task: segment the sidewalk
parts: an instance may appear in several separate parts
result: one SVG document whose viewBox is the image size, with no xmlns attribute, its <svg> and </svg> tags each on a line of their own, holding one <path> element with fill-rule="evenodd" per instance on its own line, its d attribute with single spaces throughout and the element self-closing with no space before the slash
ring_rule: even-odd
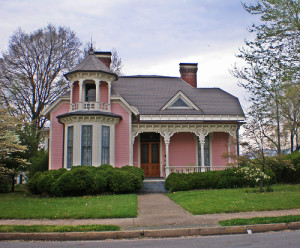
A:
<svg viewBox="0 0 300 248">
<path fill-rule="evenodd" d="M 192 215 L 173 202 L 166 196 L 162 194 L 146 194 L 138 196 L 139 209 L 137 218 L 107 219 L 76 219 L 50 220 L 46 219 L 36 220 L 24 220 L 18 219 L 8 220 L 0 219 L 0 225 L 73 225 L 98 224 L 117 225 L 121 227 L 121 231 L 101 232 L 77 232 L 55 233 L 0 233 L 0 240 L 40 240 L 46 241 L 94 240 L 117 239 L 142 238 L 163 238 L 170 237 L 216 235 L 231 234 L 249 234 L 257 232 L 279 231 L 288 230 L 300 230 L 300 222 L 288 223 L 270 224 L 243 226 L 222 227 L 217 224 L 221 220 L 236 218 L 245 218 L 273 216 L 292 215 L 300 215 L 300 209 L 272 211 L 250 212 L 232 213 L 197 215 Z"/>
<path fill-rule="evenodd" d="M 137 218 L 105 219 L 60 219 L 56 220 L 42 219 L 37 220 L 27 219 L 12 219 L 8 220 L 4 219 L 0 219 L 0 225 L 73 225 L 96 224 L 107 224 L 120 226 L 122 230 L 142 230 L 165 229 L 185 228 L 208 227 L 220 227 L 218 223 L 221 220 L 236 218 L 268 217 L 274 216 L 293 215 L 300 215 L 300 209 L 270 211 L 252 212 L 228 213 L 217 214 L 195 215 L 190 214 L 172 201 L 168 197 L 163 194 L 145 194 L 143 195 L 138 195 L 138 199 L 139 209 Z"/>
</svg>

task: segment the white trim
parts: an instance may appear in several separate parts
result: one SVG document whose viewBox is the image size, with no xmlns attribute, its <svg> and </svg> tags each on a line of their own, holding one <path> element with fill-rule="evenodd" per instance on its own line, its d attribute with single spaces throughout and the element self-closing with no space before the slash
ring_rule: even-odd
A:
<svg viewBox="0 0 300 248">
<path fill-rule="evenodd" d="M 139 133 L 137 137 L 138 139 L 138 167 L 141 168 L 141 150 L 140 146 L 141 146 L 140 138 L 140 134 Z"/>
<path fill-rule="evenodd" d="M 160 134 L 160 177 L 163 177 L 163 167 L 164 169 L 163 164 L 163 144 L 162 140 L 163 142 L 163 138 Z"/>
<path fill-rule="evenodd" d="M 121 101 L 121 103 L 123 103 L 122 107 L 123 105 L 127 108 L 124 109 L 127 109 L 127 112 L 128 110 L 136 115 L 140 114 L 139 113 L 137 108 L 133 106 L 132 106 L 127 102 L 126 102 L 124 98 L 120 96 L 111 96 L 111 102 L 116 101 Z"/>
<path fill-rule="evenodd" d="M 181 91 L 179 91 L 175 96 L 170 99 L 172 100 L 170 100 L 163 106 L 161 110 L 170 109 L 192 109 L 201 110 Z M 172 103 L 173 104 L 180 98 L 190 107 L 172 107 Z"/>
<path fill-rule="evenodd" d="M 239 115 L 140 115 L 140 121 L 244 121 L 246 117 Z"/>
<path fill-rule="evenodd" d="M 132 113 L 130 113 L 129 116 L 129 165 L 133 166 L 133 150 L 134 140 L 132 140 L 136 138 L 134 137 L 132 137 Z"/>
</svg>

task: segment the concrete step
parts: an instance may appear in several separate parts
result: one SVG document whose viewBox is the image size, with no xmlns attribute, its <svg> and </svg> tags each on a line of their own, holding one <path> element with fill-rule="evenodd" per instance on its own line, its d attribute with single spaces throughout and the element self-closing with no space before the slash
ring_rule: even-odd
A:
<svg viewBox="0 0 300 248">
<path fill-rule="evenodd" d="M 139 193 L 167 193 L 167 192 L 164 187 L 165 180 L 163 179 L 145 179 L 143 182 L 143 184 L 141 190 L 140 189 Z"/>
</svg>

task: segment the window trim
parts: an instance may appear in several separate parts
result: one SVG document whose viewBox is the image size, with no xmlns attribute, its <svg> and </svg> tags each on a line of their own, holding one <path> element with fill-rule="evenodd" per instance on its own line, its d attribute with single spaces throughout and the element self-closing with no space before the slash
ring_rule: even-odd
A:
<svg viewBox="0 0 300 248">
<path fill-rule="evenodd" d="M 74 155 L 74 126 L 68 126 L 67 129 L 67 146 L 66 167 L 67 169 L 71 169 L 73 165 Z M 72 139 L 70 142 L 70 133 L 72 133 Z M 71 151 L 71 157 L 70 159 L 70 155 L 69 151 Z M 72 130 L 72 132 L 69 131 Z M 69 143 L 71 142 L 72 144 Z"/>
<path fill-rule="evenodd" d="M 88 125 L 84 124 L 86 125 L 81 125 L 81 165 L 88 166 L 92 166 L 93 162 L 93 132 L 93 125 Z M 83 133 L 84 127 L 90 127 L 91 129 L 90 128 L 91 132 L 91 136 L 90 134 L 91 139 L 89 143 L 90 143 L 90 145 L 86 145 L 84 146 L 83 143 L 84 136 Z M 90 147 L 91 152 L 90 157 L 90 164 L 88 163 L 84 163 L 83 158 L 83 156 L 84 148 L 87 148 L 85 147 Z"/>
<path fill-rule="evenodd" d="M 110 162 L 110 132 L 111 134 L 110 126 L 104 125 L 102 125 L 101 128 L 101 164 L 109 164 Z M 104 134 L 106 128 L 108 130 L 107 139 L 108 140 L 104 140 Z M 104 155 L 105 153 L 105 157 Z"/>
</svg>

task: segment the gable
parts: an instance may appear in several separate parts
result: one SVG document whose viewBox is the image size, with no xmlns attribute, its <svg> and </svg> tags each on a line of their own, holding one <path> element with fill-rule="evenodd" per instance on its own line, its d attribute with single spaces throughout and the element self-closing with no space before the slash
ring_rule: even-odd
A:
<svg viewBox="0 0 300 248">
<path fill-rule="evenodd" d="M 199 110 L 199 108 L 181 91 L 179 91 L 176 95 L 171 98 L 162 108 L 161 110 L 170 109 L 188 109 Z"/>
</svg>

